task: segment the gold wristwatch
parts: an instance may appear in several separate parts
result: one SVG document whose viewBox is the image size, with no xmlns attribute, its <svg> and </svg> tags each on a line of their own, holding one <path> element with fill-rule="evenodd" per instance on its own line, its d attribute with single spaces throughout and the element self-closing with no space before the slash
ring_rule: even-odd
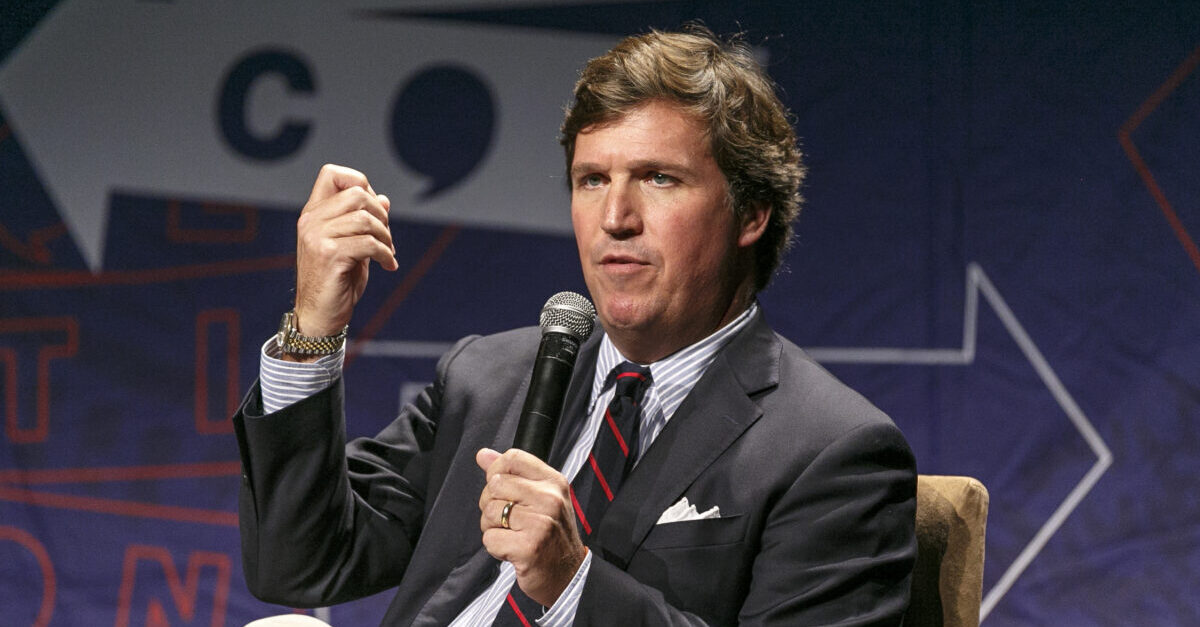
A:
<svg viewBox="0 0 1200 627">
<path fill-rule="evenodd" d="M 348 325 L 335 335 L 316 337 L 307 336 L 300 334 L 295 325 L 295 310 L 284 313 L 276 338 L 277 345 L 283 353 L 298 355 L 329 355 L 338 351 L 344 344 L 348 331 Z"/>
</svg>

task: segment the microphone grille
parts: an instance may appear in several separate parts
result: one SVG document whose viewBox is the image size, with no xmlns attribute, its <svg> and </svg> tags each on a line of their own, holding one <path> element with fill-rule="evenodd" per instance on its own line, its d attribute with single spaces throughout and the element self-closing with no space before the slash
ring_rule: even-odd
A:
<svg viewBox="0 0 1200 627">
<path fill-rule="evenodd" d="M 596 313 L 593 305 L 588 299 L 574 292 L 564 291 L 550 297 L 540 313 L 539 322 L 543 334 L 551 332 L 565 333 L 574 337 L 578 340 L 582 340 L 588 337 L 592 332 L 594 325 Z"/>
</svg>

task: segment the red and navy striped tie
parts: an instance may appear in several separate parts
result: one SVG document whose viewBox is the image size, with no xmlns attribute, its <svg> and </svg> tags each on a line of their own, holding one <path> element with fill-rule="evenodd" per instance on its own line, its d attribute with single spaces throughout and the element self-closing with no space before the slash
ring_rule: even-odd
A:
<svg viewBox="0 0 1200 627">
<path fill-rule="evenodd" d="M 585 542 L 598 527 L 603 516 L 635 462 L 638 452 L 640 425 L 640 403 L 651 382 L 650 372 L 647 368 L 628 362 L 623 362 L 614 369 L 614 394 L 598 430 L 592 450 L 572 484 L 572 496 L 581 534 Z"/>
<path fill-rule="evenodd" d="M 571 494 L 581 536 L 585 543 L 598 527 L 604 514 L 636 460 L 639 449 L 640 405 L 646 391 L 652 383 L 649 369 L 629 362 L 623 362 L 612 370 L 614 394 L 599 427 L 591 452 L 572 483 Z M 541 616 L 542 606 L 531 599 L 514 584 L 493 625 L 497 627 L 531 627 L 535 618 Z"/>
</svg>

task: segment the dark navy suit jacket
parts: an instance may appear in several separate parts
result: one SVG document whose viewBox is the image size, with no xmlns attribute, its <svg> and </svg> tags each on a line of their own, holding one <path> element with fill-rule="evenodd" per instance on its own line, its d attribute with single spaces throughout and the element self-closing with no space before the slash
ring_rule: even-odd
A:
<svg viewBox="0 0 1200 627">
<path fill-rule="evenodd" d="M 906 609 L 914 554 L 915 463 L 908 446 L 893 421 L 770 329 L 760 313 L 719 355 L 627 479 L 590 542 L 594 555 L 575 625 L 897 625 Z M 240 505 L 244 571 L 250 591 L 264 600 L 292 606 L 330 605 L 396 587 L 384 625 L 446 625 L 489 583 L 499 566 L 482 548 L 477 501 L 485 480 L 473 457 L 482 446 L 503 450 L 511 446 L 540 332 L 531 328 L 461 340 L 438 364 L 436 380 L 379 435 L 345 444 L 341 382 L 276 414 L 263 416 L 257 383 L 235 418 L 244 469 Z M 560 466 L 583 421 L 599 341 L 596 333 L 581 350 L 550 462 Z M 684 496 L 701 511 L 718 505 L 721 518 L 655 525 L 661 513 Z"/>
</svg>

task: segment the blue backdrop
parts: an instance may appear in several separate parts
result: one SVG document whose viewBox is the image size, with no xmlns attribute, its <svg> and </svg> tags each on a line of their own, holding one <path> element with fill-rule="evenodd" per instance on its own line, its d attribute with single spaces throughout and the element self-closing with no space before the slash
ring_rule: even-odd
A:
<svg viewBox="0 0 1200 627">
<path fill-rule="evenodd" d="M 1200 625 L 1200 505 L 1196 479 L 1200 472 L 1200 185 L 1200 8 L 1192 2 L 1014 3 L 670 2 L 435 4 L 352 3 L 347 9 L 322 9 L 364 33 L 399 33 L 397 47 L 434 28 L 479 35 L 436 46 L 420 44 L 421 59 L 401 80 L 387 65 L 345 66 L 368 77 L 386 74 L 379 106 L 359 115 L 355 93 L 330 94 L 336 72 L 320 51 L 337 43 L 291 41 L 286 30 L 323 28 L 325 19 L 293 8 L 266 31 L 192 2 L 126 0 L 104 12 L 131 20 L 128 29 L 91 28 L 73 1 L 0 4 L 0 538 L 0 624 L 238 625 L 284 610 L 250 598 L 240 572 L 236 504 L 239 468 L 229 415 L 256 374 L 258 349 L 290 306 L 295 214 L 322 159 L 395 170 L 393 222 L 401 271 L 376 273 L 351 325 L 353 344 L 346 371 L 351 435 L 372 434 L 430 375 L 439 350 L 460 336 L 531 324 L 547 296 L 562 289 L 583 290 L 573 243 L 554 215 L 567 212 L 554 127 L 512 126 L 524 103 L 503 91 L 529 80 L 529 102 L 565 103 L 572 81 L 534 64 L 492 71 L 480 58 L 501 57 L 490 38 L 552 58 L 557 40 L 598 52 L 623 34 L 700 19 L 719 32 L 743 31 L 765 60 L 794 115 L 810 168 L 797 244 L 762 301 L 770 322 L 895 418 L 916 451 L 920 472 L 974 475 L 991 490 L 984 594 L 984 625 Z M 513 181 L 502 155 L 525 144 L 551 161 L 536 187 Z M 382 614 L 386 595 L 331 609 L 335 625 L 371 624 Z M 200 34 L 175 46 L 142 45 L 151 34 L 135 18 Z M 555 188 L 563 203 L 531 201 L 526 215 L 507 207 L 536 188 Z M 472 190 L 486 186 L 503 207 L 490 215 Z M 382 147 L 359 158 L 356 130 Z M 159 70 L 175 82 L 131 83 Z M 234 33 L 257 46 L 222 45 Z M 510 185 L 490 188 L 490 172 Z"/>
</svg>

